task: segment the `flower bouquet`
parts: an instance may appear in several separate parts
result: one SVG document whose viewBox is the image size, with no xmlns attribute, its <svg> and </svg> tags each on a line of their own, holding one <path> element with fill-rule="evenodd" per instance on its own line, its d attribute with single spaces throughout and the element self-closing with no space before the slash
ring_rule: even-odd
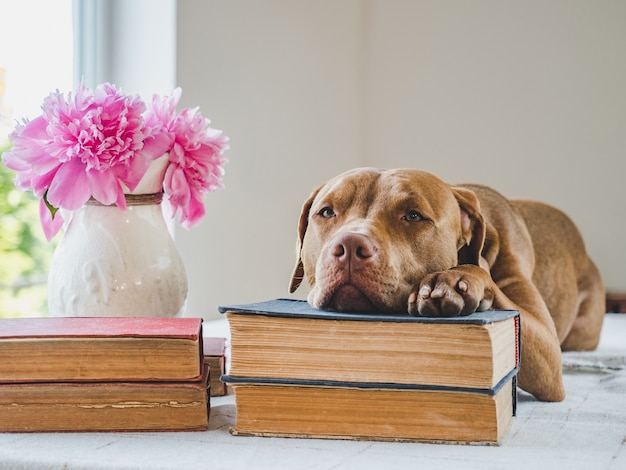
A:
<svg viewBox="0 0 626 470">
<path fill-rule="evenodd" d="M 65 224 L 64 235 L 55 251 L 48 279 L 48 302 L 51 315 L 112 316 L 172 316 L 181 314 L 187 294 L 187 281 L 182 261 L 167 229 L 162 212 L 172 218 L 178 213 L 181 224 L 189 229 L 205 216 L 204 197 L 222 186 L 223 167 L 227 160 L 223 154 L 228 148 L 228 139 L 194 108 L 176 111 L 181 95 L 180 87 L 168 96 L 155 96 L 146 104 L 138 96 L 126 95 L 112 84 L 104 83 L 92 90 L 80 83 L 74 94 L 64 95 L 57 90 L 44 100 L 41 115 L 32 120 L 23 120 L 9 137 L 13 144 L 12 150 L 3 154 L 3 164 L 17 172 L 15 183 L 19 189 L 32 191 L 40 200 L 40 219 L 47 239 L 51 240 Z"/>
<path fill-rule="evenodd" d="M 125 192 L 134 191 L 153 161 L 167 153 L 169 154 L 162 187 L 170 214 L 180 211 L 182 226 L 189 227 L 199 222 L 204 215 L 203 196 L 222 186 L 223 166 L 227 161 L 223 154 L 228 147 L 228 139 L 219 131 L 209 127 L 210 121 L 202 117 L 198 109 L 187 108 L 177 113 L 176 108 L 181 96 L 181 89 L 177 88 L 170 96 L 155 96 L 147 105 L 137 96 L 126 95 L 113 85 L 105 83 L 92 90 L 80 83 L 74 96 L 70 93 L 66 97 L 57 90 L 45 99 L 42 107 L 43 113 L 32 121 L 24 120 L 9 137 L 13 144 L 12 150 L 2 155 L 4 164 L 18 173 L 15 182 L 19 189 L 32 191 L 40 200 L 40 218 L 48 241 L 61 229 L 63 218 L 57 209 L 77 210 L 91 198 L 105 205 L 115 204 L 121 209 L 126 209 Z"/>
</svg>

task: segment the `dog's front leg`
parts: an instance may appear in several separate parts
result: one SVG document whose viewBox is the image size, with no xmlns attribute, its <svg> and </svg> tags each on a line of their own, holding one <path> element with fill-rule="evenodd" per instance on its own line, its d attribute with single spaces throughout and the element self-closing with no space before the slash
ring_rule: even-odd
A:
<svg viewBox="0 0 626 470">
<path fill-rule="evenodd" d="M 562 401 L 566 395 L 562 384 L 561 353 L 558 338 L 550 316 L 543 302 L 530 303 L 526 305 L 522 302 L 518 305 L 512 298 L 530 299 L 541 298 L 530 281 L 519 280 L 508 285 L 505 292 L 498 287 L 487 271 L 475 265 L 461 265 L 451 269 L 431 274 L 424 278 L 416 291 L 410 294 L 408 301 L 408 313 L 415 316 L 451 316 L 468 315 L 476 311 L 483 311 L 491 309 L 508 309 L 520 311 L 522 335 L 522 358 L 518 381 L 520 387 L 542 401 Z"/>
</svg>

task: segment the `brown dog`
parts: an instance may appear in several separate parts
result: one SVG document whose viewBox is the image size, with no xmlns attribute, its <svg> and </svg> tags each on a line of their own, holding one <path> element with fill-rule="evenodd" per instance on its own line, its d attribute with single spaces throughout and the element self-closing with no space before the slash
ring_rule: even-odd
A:
<svg viewBox="0 0 626 470">
<path fill-rule="evenodd" d="M 513 309 L 521 311 L 523 346 L 519 386 L 543 401 L 562 401 L 565 395 L 561 371 L 561 350 L 588 350 L 596 348 L 605 310 L 604 288 L 599 272 L 586 253 L 583 241 L 576 227 L 562 212 L 538 202 L 508 200 L 492 189 L 476 185 L 450 186 L 429 173 L 410 169 L 384 170 L 364 168 L 343 173 L 316 189 L 304 205 L 299 224 L 298 259 L 289 292 L 295 292 L 305 275 L 311 289 L 307 300 L 316 308 L 343 311 L 391 313 L 407 312 L 412 315 L 431 316 L 456 316 L 489 309 Z"/>
</svg>

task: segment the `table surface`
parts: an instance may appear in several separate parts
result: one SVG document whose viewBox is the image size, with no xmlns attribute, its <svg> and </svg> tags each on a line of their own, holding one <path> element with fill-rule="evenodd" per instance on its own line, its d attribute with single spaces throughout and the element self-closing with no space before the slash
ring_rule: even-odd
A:
<svg viewBox="0 0 626 470">
<path fill-rule="evenodd" d="M 457 445 L 232 436 L 229 431 L 235 420 L 235 396 L 212 397 L 209 429 L 203 432 L 123 433 L 40 433 L 24 434 L 0 433 L 0 469 L 158 469 L 384 469 L 388 468 L 495 469 L 626 469 L 626 314 L 607 314 L 599 350 L 588 353 L 564 353 L 564 380 L 568 395 L 562 403 L 543 403 L 518 390 L 518 413 L 510 431 L 501 445 L 496 447 Z M 205 336 L 228 336 L 228 326 L 225 320 L 205 322 Z"/>
</svg>

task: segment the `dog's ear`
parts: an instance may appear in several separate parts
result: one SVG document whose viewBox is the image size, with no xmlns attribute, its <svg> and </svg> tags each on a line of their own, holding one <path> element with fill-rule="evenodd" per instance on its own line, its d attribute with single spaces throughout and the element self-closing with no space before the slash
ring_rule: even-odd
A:
<svg viewBox="0 0 626 470">
<path fill-rule="evenodd" d="M 304 277 L 305 273 L 301 253 L 305 234 L 308 226 L 309 214 L 314 200 L 321 188 L 321 186 L 313 191 L 303 206 L 301 212 L 298 225 L 298 235 L 296 251 L 297 258 L 289 286 L 289 292 L 291 293 L 295 292 L 300 285 Z"/>
<path fill-rule="evenodd" d="M 486 225 L 482 215 L 478 199 L 474 192 L 468 189 L 459 187 L 453 187 L 452 190 L 459 205 L 461 214 L 461 240 L 459 240 L 459 248 L 458 252 L 459 264 L 470 264 L 479 265 L 482 250 L 484 245 L 486 233 Z"/>
</svg>

